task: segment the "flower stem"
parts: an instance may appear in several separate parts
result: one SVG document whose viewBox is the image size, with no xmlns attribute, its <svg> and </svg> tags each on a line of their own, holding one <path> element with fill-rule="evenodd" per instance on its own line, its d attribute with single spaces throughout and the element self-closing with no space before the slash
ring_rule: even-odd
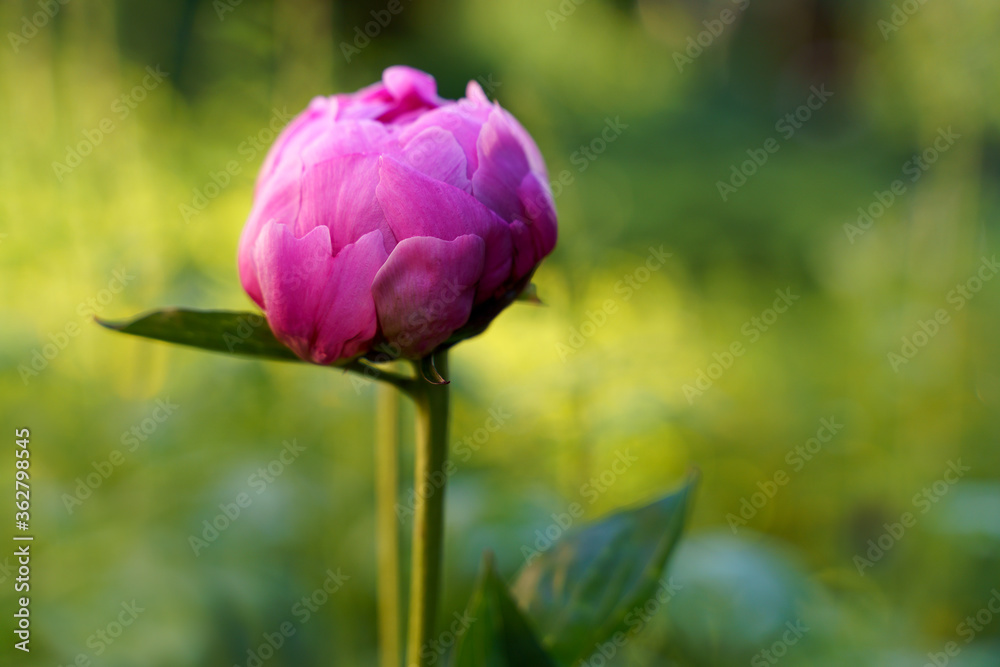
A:
<svg viewBox="0 0 1000 667">
<path fill-rule="evenodd" d="M 415 474 L 416 504 L 414 511 L 408 639 L 406 667 L 429 667 L 433 661 L 431 652 L 423 650 L 433 638 L 441 580 L 443 542 L 445 479 L 444 469 L 448 450 L 449 384 L 432 384 L 428 382 L 417 382 L 412 388 L 411 395 L 415 403 L 417 420 Z M 436 353 L 436 368 L 446 379 L 448 374 L 446 351 Z M 442 480 L 440 487 L 432 484 L 430 493 L 423 492 L 423 485 L 432 480 Z"/>
<path fill-rule="evenodd" d="M 400 609 L 399 544 L 398 523 L 395 510 L 398 495 L 399 455 L 399 392 L 395 386 L 380 383 L 377 388 L 375 437 L 376 449 L 375 483 L 376 487 L 376 545 L 378 572 L 377 597 L 379 649 L 379 664 L 383 667 L 400 667 Z"/>
</svg>

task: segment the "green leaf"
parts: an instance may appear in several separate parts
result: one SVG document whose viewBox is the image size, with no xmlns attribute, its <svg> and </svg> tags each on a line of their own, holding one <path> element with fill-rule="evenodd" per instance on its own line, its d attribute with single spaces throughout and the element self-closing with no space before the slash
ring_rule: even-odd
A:
<svg viewBox="0 0 1000 667">
<path fill-rule="evenodd" d="M 470 601 L 466 615 L 471 621 L 467 630 L 460 638 L 455 650 L 452 667 L 554 667 L 555 663 L 541 646 L 529 625 L 511 598 L 506 586 L 496 572 L 491 554 L 487 552 L 484 556 L 482 571 Z"/>
<path fill-rule="evenodd" d="M 180 344 L 217 352 L 283 361 L 302 361 L 293 351 L 277 340 L 268 325 L 265 317 L 259 313 L 231 311 L 202 311 L 189 309 L 167 308 L 143 315 L 131 320 L 115 322 L 97 319 L 98 323 L 107 328 L 129 334 L 157 340 Z"/>
<path fill-rule="evenodd" d="M 626 618 L 635 607 L 643 605 L 655 595 L 666 563 L 682 532 L 696 479 L 693 475 L 680 490 L 648 505 L 614 514 L 602 520 L 569 532 L 548 550 L 535 556 L 522 570 L 512 588 L 513 596 L 541 634 L 542 643 L 561 664 L 570 665 L 589 656 L 598 644 L 626 628 Z"/>
</svg>

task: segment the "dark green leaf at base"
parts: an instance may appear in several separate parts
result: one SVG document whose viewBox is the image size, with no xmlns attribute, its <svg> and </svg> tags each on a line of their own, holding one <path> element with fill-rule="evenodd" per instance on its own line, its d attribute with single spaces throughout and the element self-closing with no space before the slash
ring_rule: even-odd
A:
<svg viewBox="0 0 1000 667">
<path fill-rule="evenodd" d="M 473 620 L 456 647 L 451 667 L 554 667 L 554 663 L 541 646 L 527 622 L 511 598 L 506 586 L 496 572 L 491 554 L 487 553 L 484 557 L 482 572 L 470 601 L 467 614 Z"/>
<path fill-rule="evenodd" d="M 682 489 L 649 505 L 617 513 L 568 533 L 548 550 L 535 556 L 522 570 L 512 588 L 512 594 L 540 634 L 544 645 L 552 656 L 563 665 L 571 665 L 589 656 L 598 644 L 629 627 L 625 619 L 635 607 L 643 605 L 657 593 L 665 564 L 681 534 L 696 480 L 693 476 Z"/>
</svg>

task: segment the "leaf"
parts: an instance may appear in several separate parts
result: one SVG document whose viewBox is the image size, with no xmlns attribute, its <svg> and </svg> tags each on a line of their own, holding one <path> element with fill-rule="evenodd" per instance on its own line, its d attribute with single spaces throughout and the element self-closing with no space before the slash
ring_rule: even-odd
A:
<svg viewBox="0 0 1000 667">
<path fill-rule="evenodd" d="M 588 657 L 597 645 L 625 628 L 627 615 L 636 607 L 643 605 L 655 595 L 666 563 L 682 531 L 696 479 L 693 475 L 680 490 L 646 506 L 620 512 L 576 530 L 572 530 L 545 552 L 538 554 L 522 570 L 512 588 L 513 596 L 541 634 L 542 643 L 561 664 L 569 665 Z"/>
<path fill-rule="evenodd" d="M 460 638 L 456 647 L 451 667 L 555 667 L 555 663 L 541 646 L 530 626 L 511 598 L 506 586 L 496 572 L 491 554 L 487 552 L 484 556 L 482 570 L 465 615 L 471 620 L 467 630 Z"/>
<path fill-rule="evenodd" d="M 107 328 L 124 333 L 229 354 L 243 355 L 275 360 L 292 361 L 302 361 L 293 351 L 277 340 L 268 325 L 265 317 L 259 313 L 231 311 L 202 311 L 190 309 L 168 308 L 142 315 L 132 320 L 114 322 L 98 319 L 98 323 Z"/>
</svg>

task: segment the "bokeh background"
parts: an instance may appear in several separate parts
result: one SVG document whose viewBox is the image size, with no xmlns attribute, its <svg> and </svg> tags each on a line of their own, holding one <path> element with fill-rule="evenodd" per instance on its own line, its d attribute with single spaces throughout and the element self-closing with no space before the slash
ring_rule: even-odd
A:
<svg viewBox="0 0 1000 667">
<path fill-rule="evenodd" d="M 447 580 L 441 623 L 465 606 L 483 548 L 493 548 L 504 576 L 513 577 L 538 534 L 574 501 L 592 518 L 673 489 L 692 465 L 703 474 L 689 531 L 668 572 L 681 589 L 608 665 L 1000 665 L 1000 619 L 988 606 L 1000 587 L 1000 354 L 1000 280 L 993 280 L 1000 198 L 1000 4 L 983 0 L 940 2 L 615 0 L 403 1 L 386 26 L 373 23 L 387 1 L 5 1 L 0 9 L 0 414 L 4 432 L 2 489 L 10 497 L 14 428 L 31 428 L 34 544 L 32 654 L 15 653 L 7 628 L 0 654 L 5 664 L 69 665 L 81 655 L 101 665 L 248 665 L 248 654 L 288 619 L 298 630 L 266 665 L 366 665 L 375 663 L 373 476 L 374 390 L 334 371 L 234 359 L 116 336 L 93 325 L 90 316 L 125 317 L 156 306 L 248 308 L 234 269 L 236 244 L 275 117 L 302 109 L 314 95 L 352 90 L 378 79 L 384 67 L 402 62 L 434 73 L 444 96 L 456 98 L 476 79 L 534 134 L 549 164 L 560 215 L 560 246 L 535 276 L 545 307 L 515 304 L 484 334 L 453 353 L 454 443 L 480 438 L 478 449 L 466 448 L 448 490 Z M 253 502 L 196 555 L 190 541 L 243 491 Z M 294 605 L 322 585 L 329 569 L 350 577 L 305 623 Z M 4 628 L 15 605 L 8 547 L 0 555 Z M 292 440 L 304 450 L 262 486 L 256 471 L 271 465 Z M 816 435 L 824 418 L 843 426 L 806 459 L 795 452 Z M 595 493 L 590 485 L 625 451 L 637 461 Z M 110 642 L 100 637 L 132 601 L 143 611 Z M 779 289 L 797 297 L 784 313 L 769 313 Z M 506 415 L 502 428 L 482 439 L 490 409 Z M 643 271 L 651 247 L 669 255 L 656 271 Z M 743 165 L 773 138 L 764 165 Z M 782 647 L 788 623 L 809 629 Z M 808 109 L 812 86 L 833 95 Z M 403 470 L 413 461 L 406 428 Z M 909 511 L 913 526 L 893 527 Z M 240 172 L 221 177 L 231 160 Z"/>
</svg>

